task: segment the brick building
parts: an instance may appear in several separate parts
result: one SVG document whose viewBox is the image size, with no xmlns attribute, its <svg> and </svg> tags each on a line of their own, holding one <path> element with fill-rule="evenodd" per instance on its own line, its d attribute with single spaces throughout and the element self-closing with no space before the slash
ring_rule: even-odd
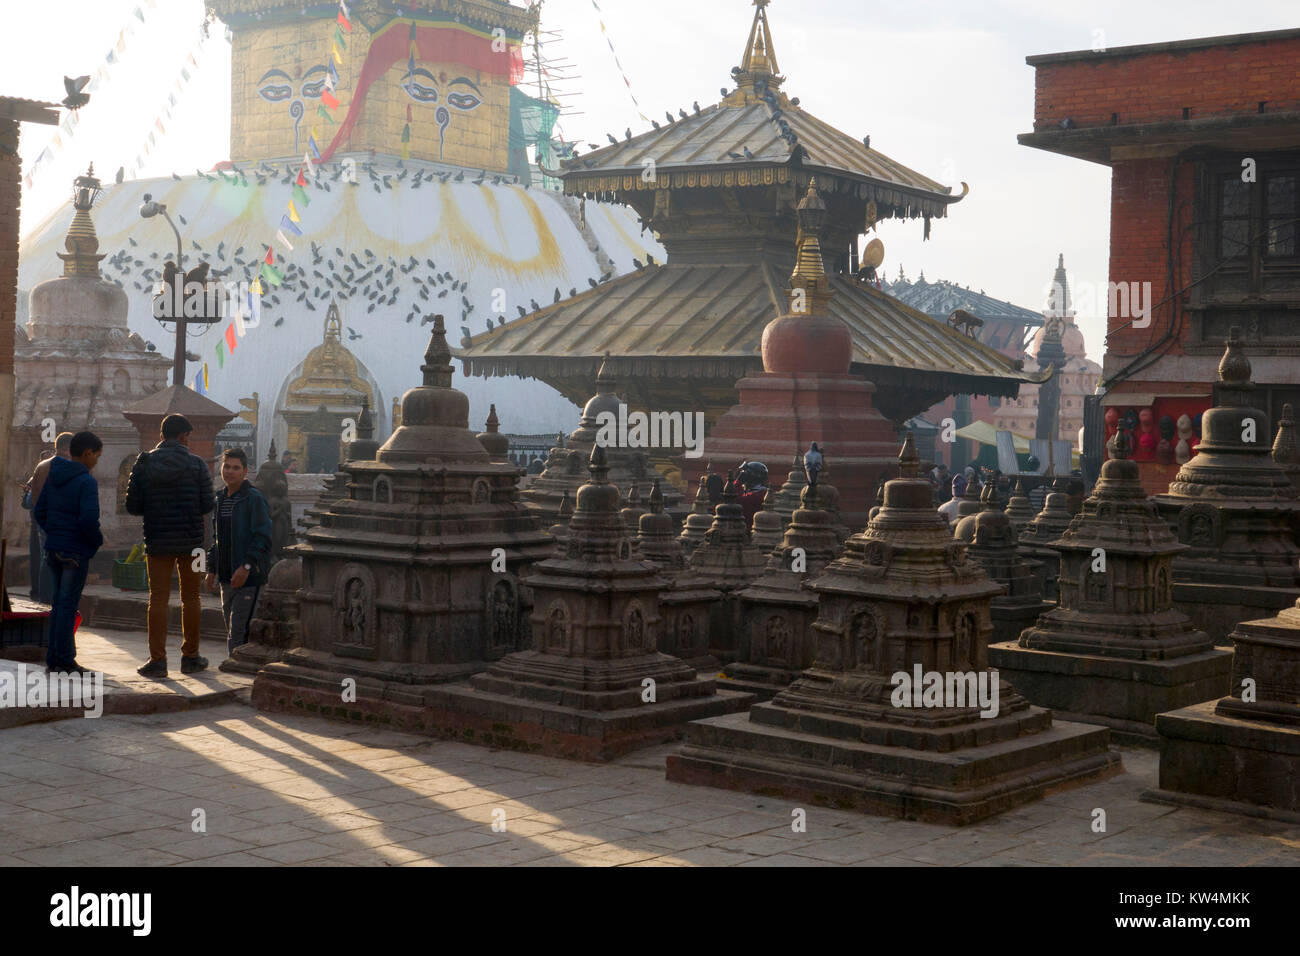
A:
<svg viewBox="0 0 1300 956">
<path fill-rule="evenodd" d="M 1162 419 L 1198 415 L 1212 403 L 1212 385 L 1229 327 L 1241 326 L 1259 390 L 1257 402 L 1276 422 L 1284 402 L 1300 403 L 1300 248 L 1297 244 L 1300 151 L 1300 29 L 1276 31 L 1027 57 L 1036 72 L 1034 132 L 1019 135 L 1020 143 L 1112 167 L 1108 334 L 1103 365 L 1103 395 L 1089 413 L 1088 452 L 1100 461 L 1106 408 L 1142 415 L 1157 428 Z M 1142 462 L 1143 485 L 1151 492 L 1163 492 L 1177 465 L 1148 459 Z"/>
</svg>

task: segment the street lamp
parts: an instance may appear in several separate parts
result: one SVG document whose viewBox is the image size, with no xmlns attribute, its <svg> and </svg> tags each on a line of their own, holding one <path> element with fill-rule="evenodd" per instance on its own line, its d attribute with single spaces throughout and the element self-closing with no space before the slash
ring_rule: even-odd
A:
<svg viewBox="0 0 1300 956">
<path fill-rule="evenodd" d="M 148 219 L 160 214 L 165 218 L 175 235 L 177 244 L 176 268 L 177 272 L 176 280 L 183 290 L 184 277 L 182 257 L 182 240 L 178 229 L 168 213 L 165 204 L 153 200 L 151 194 L 146 193 L 140 211 L 141 218 Z M 173 385 L 180 385 L 184 384 L 186 365 L 185 332 L 185 323 L 183 315 L 176 317 L 177 324 L 173 368 Z M 165 296 L 169 292 L 164 290 Z"/>
</svg>

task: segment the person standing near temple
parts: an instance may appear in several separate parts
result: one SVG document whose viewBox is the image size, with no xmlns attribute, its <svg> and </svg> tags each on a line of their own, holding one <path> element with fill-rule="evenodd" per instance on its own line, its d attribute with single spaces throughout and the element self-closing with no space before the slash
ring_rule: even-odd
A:
<svg viewBox="0 0 1300 956">
<path fill-rule="evenodd" d="M 248 635 L 259 593 L 268 569 L 272 544 L 272 524 L 268 502 L 263 494 L 247 480 L 248 466 L 246 453 L 239 449 L 227 449 L 223 456 L 221 475 L 225 487 L 217 494 L 213 515 L 213 543 L 208 552 L 206 584 L 210 591 L 215 591 L 219 582 L 229 654 L 248 641 Z"/>
<path fill-rule="evenodd" d="M 45 533 L 45 559 L 52 580 L 51 609 L 46 665 L 51 673 L 88 672 L 76 662 L 75 631 L 79 601 L 87 578 L 89 562 L 104 542 L 99 521 L 98 486 L 91 473 L 102 454 L 103 442 L 89 431 L 73 435 L 69 442 L 69 456 L 51 458 L 34 511 L 36 521 Z"/>
<path fill-rule="evenodd" d="M 206 463 L 187 449 L 193 427 L 183 415 L 172 414 L 162 419 L 160 444 L 138 457 L 128 480 L 126 511 L 142 517 L 149 589 L 148 614 L 149 661 L 136 671 L 142 676 L 164 679 L 168 673 L 166 655 L 168 609 L 173 569 L 180 581 L 182 616 L 181 672 L 190 674 L 207 668 L 208 660 L 198 655 L 201 617 L 200 593 L 203 575 L 199 560 L 204 556 L 204 516 L 214 509 L 212 478 Z"/>
<path fill-rule="evenodd" d="M 53 577 L 44 560 L 45 549 L 44 536 L 35 517 L 34 510 L 50 471 L 51 465 L 55 458 L 70 459 L 70 442 L 74 436 L 72 432 L 64 432 L 57 435 L 53 454 L 39 462 L 24 486 L 26 492 L 22 507 L 33 510 L 29 543 L 29 556 L 32 599 L 47 604 L 52 604 Z"/>
</svg>

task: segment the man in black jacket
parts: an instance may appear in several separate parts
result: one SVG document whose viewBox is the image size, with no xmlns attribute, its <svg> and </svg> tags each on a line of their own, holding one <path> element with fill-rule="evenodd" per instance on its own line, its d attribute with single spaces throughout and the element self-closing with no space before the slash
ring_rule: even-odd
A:
<svg viewBox="0 0 1300 956">
<path fill-rule="evenodd" d="M 272 525 L 268 503 L 262 493 L 247 480 L 248 466 L 246 453 L 239 449 L 227 449 L 223 456 L 221 477 L 225 485 L 217 495 L 213 516 L 213 543 L 208 552 L 206 585 L 212 591 L 220 581 L 223 615 L 227 631 L 229 653 L 248 641 L 248 635 L 260 588 L 265 580 L 272 540 Z"/>
<path fill-rule="evenodd" d="M 191 673 L 203 670 L 209 662 L 198 654 L 200 631 L 200 592 L 205 566 L 203 517 L 214 508 L 212 477 L 205 462 L 187 450 L 192 427 L 185 417 L 174 414 L 164 418 L 161 425 L 161 441 L 152 451 L 139 455 L 128 480 L 126 507 L 130 514 L 142 516 L 149 588 L 148 621 L 149 661 L 137 671 L 143 676 L 158 678 L 167 677 L 166 644 L 171 575 L 174 568 L 180 580 L 182 614 L 181 672 Z"/>
</svg>

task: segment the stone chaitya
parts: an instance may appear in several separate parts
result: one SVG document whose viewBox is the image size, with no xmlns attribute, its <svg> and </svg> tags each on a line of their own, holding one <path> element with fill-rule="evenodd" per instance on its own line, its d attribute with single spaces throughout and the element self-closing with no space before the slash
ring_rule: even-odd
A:
<svg viewBox="0 0 1300 956">
<path fill-rule="evenodd" d="M 479 744 L 591 760 L 609 760 L 635 748 L 680 736 L 685 721 L 734 711 L 753 700 L 749 695 L 718 691 L 714 680 L 697 680 L 695 670 L 678 658 L 657 651 L 661 627 L 659 595 L 668 583 L 653 565 L 637 558 L 619 512 L 620 490 L 609 482 L 606 449 L 596 444 L 590 455 L 590 481 L 579 489 L 564 553 L 538 563 L 526 580 L 533 593 L 533 648 L 509 654 L 463 684 L 428 688 L 424 694 L 422 715 L 433 732 Z"/>
<path fill-rule="evenodd" d="M 1159 791 L 1143 797 L 1260 815 L 1260 807 L 1293 815 L 1300 810 L 1300 606 L 1300 601 L 1271 618 L 1241 622 L 1230 635 L 1234 650 L 1229 696 L 1157 715 L 1155 722 L 1160 748 Z"/>
<path fill-rule="evenodd" d="M 743 630 L 739 592 L 751 584 L 762 572 L 767 558 L 753 545 L 750 533 L 746 526 L 733 475 L 729 473 L 723 491 L 723 499 L 716 508 L 711 527 L 702 543 L 692 551 L 687 560 L 691 572 L 701 586 L 716 589 L 722 596 L 711 608 L 709 653 L 723 663 L 737 659 Z"/>
<path fill-rule="evenodd" d="M 485 431 L 475 436 L 488 453 L 493 462 L 504 462 L 509 460 L 510 443 L 508 438 L 499 432 L 499 419 L 497 415 L 495 404 L 491 402 L 489 414 L 485 423 Z"/>
<path fill-rule="evenodd" d="M 1272 450 L 1273 460 L 1287 475 L 1293 486 L 1300 491 L 1300 443 L 1297 439 L 1296 426 L 1292 405 L 1287 403 L 1282 406 L 1282 412 Z"/>
<path fill-rule="evenodd" d="M 1022 479 L 1017 477 L 1012 495 L 1008 501 L 1004 512 L 1011 522 L 1013 531 L 1018 540 L 1030 521 L 1035 517 L 1036 512 L 1029 498 L 1025 493 Z"/>
<path fill-rule="evenodd" d="M 773 500 L 770 507 L 765 497 L 765 510 L 772 510 L 782 518 L 782 530 L 789 525 L 794 513 L 801 505 L 801 492 L 806 483 L 806 476 L 803 468 L 801 452 L 796 452 L 793 458 L 791 468 L 785 481 L 777 492 L 768 496 Z"/>
<path fill-rule="evenodd" d="M 218 666 L 222 671 L 255 675 L 265 665 L 281 660 L 288 651 L 301 643 L 299 593 L 302 583 L 302 561 L 299 555 L 294 554 L 277 561 L 270 570 L 266 583 L 259 593 L 253 619 L 250 625 L 248 642 L 236 648 L 229 658 Z"/>
<path fill-rule="evenodd" d="M 1029 700 L 1070 718 L 1104 724 L 1130 737 L 1153 741 L 1156 714 L 1221 696 L 1226 690 L 1232 652 L 1214 649 L 1213 642 L 1175 604 L 1172 585 L 1174 560 L 1185 551 L 1142 490 L 1138 464 L 1128 459 L 1130 439 L 1121 431 L 1109 443 L 1110 460 L 1104 463 L 1092 495 L 1052 549 L 1060 553 L 1060 603 L 1014 640 L 990 646 L 989 659 Z"/>
<path fill-rule="evenodd" d="M 402 424 L 370 460 L 347 461 L 347 497 L 334 501 L 294 551 L 302 557 L 301 644 L 259 673 L 252 692 L 255 705 L 269 709 L 318 708 L 321 713 L 376 720 L 417 729 L 422 725 L 420 686 L 462 678 L 485 668 L 488 662 L 529 645 L 529 595 L 519 582 L 520 573 L 552 552 L 554 540 L 539 528 L 536 515 L 519 503 L 516 485 L 520 472 L 513 464 L 493 462 L 468 426 L 468 397 L 451 387 L 453 372 L 442 316 L 435 316 L 420 387 L 409 390 L 402 399 Z M 340 705 L 340 679 L 357 677 L 357 702 Z"/>
<path fill-rule="evenodd" d="M 966 545 L 950 536 L 945 519 L 933 509 L 929 482 L 919 476 L 919 461 L 910 433 L 901 453 L 901 477 L 886 484 L 885 505 L 865 531 L 851 537 L 842 554 L 808 585 L 820 597 L 815 663 L 770 702 L 755 704 L 748 713 L 698 721 L 688 727 L 685 749 L 667 759 L 668 780 L 753 791 L 868 812 L 962 824 L 976 821 L 1070 784 L 1094 779 L 1118 768 L 1118 758 L 1107 751 L 1108 729 L 1053 721 L 1050 711 L 1032 706 L 988 668 L 989 601 L 1001 588 L 966 558 Z M 910 695 L 900 676 L 931 688 Z"/>
<path fill-rule="evenodd" d="M 1019 550 L 1024 557 L 1034 562 L 1035 571 L 1041 579 L 1044 599 L 1055 603 L 1058 599 L 1059 553 L 1050 547 L 1050 543 L 1056 541 L 1068 527 L 1073 517 L 1068 509 L 1067 480 L 1064 476 L 1056 476 L 1046 495 L 1042 509 L 1025 526 L 1019 537 Z"/>
<path fill-rule="evenodd" d="M 707 473 L 701 476 L 691 512 L 686 516 L 679 539 L 683 554 L 688 558 L 703 541 L 713 523 L 713 514 L 706 486 L 709 477 Z"/>
<path fill-rule="evenodd" d="M 804 485 L 802 507 L 795 511 L 781 541 L 771 550 L 764 573 L 748 587 L 739 592 L 742 618 L 741 639 L 738 659 L 728 664 L 722 673 L 731 681 L 727 686 L 753 693 L 765 701 L 796 679 L 802 671 L 813 664 L 815 646 L 813 625 L 818 613 L 818 596 L 805 585 L 839 555 L 840 547 L 829 514 L 818 507 L 818 485 Z"/>
<path fill-rule="evenodd" d="M 656 567 L 669 584 L 660 594 L 660 612 L 662 621 L 658 650 L 682 659 L 702 673 L 715 673 L 720 663 L 709 652 L 709 633 L 711 609 L 722 597 L 721 591 L 701 585 L 697 575 L 687 568 L 686 558 L 671 518 L 664 513 L 662 492 L 657 479 L 649 497 L 650 511 L 640 517 L 637 537 L 640 558 Z"/>
<path fill-rule="evenodd" d="M 1193 458 L 1181 467 L 1165 494 L 1153 496 L 1159 512 L 1189 549 L 1174 560 L 1174 602 L 1217 643 L 1223 642 L 1239 621 L 1257 619 L 1290 607 L 1300 592 L 1300 552 L 1295 532 L 1300 516 L 1300 500 L 1286 473 L 1273 460 L 1270 448 L 1271 430 L 1267 413 L 1251 404 L 1254 393 L 1249 360 L 1243 352 L 1240 330 L 1233 326 L 1220 364 L 1217 404 L 1203 414 L 1202 439 Z"/>
<path fill-rule="evenodd" d="M 987 575 L 1006 589 L 1006 593 L 994 597 L 991 602 L 991 616 L 993 627 L 992 643 L 1017 639 L 1024 628 L 1032 624 L 1039 615 L 1052 607 L 1052 603 L 1043 601 L 1041 578 L 1036 574 L 1035 562 L 1026 559 L 1018 553 L 1016 533 L 1009 517 L 997 508 L 994 483 L 989 481 L 981 492 L 982 511 L 960 520 L 954 532 L 955 537 L 968 545 L 968 557 L 979 565 Z"/>
<path fill-rule="evenodd" d="M 539 512 L 543 528 L 555 523 L 559 516 L 559 505 L 566 490 L 572 497 L 587 480 L 587 463 L 600 431 L 599 415 L 608 413 L 618 419 L 622 399 L 617 395 L 618 383 L 608 354 L 597 374 L 596 393 L 584 406 L 579 426 L 566 439 L 550 450 L 544 468 L 521 493 L 525 504 Z M 686 510 L 681 496 L 652 465 L 645 451 L 611 445 L 606 446 L 610 482 L 626 493 L 634 482 L 647 484 L 656 478 L 663 480 L 666 513 L 678 520 Z"/>
</svg>

